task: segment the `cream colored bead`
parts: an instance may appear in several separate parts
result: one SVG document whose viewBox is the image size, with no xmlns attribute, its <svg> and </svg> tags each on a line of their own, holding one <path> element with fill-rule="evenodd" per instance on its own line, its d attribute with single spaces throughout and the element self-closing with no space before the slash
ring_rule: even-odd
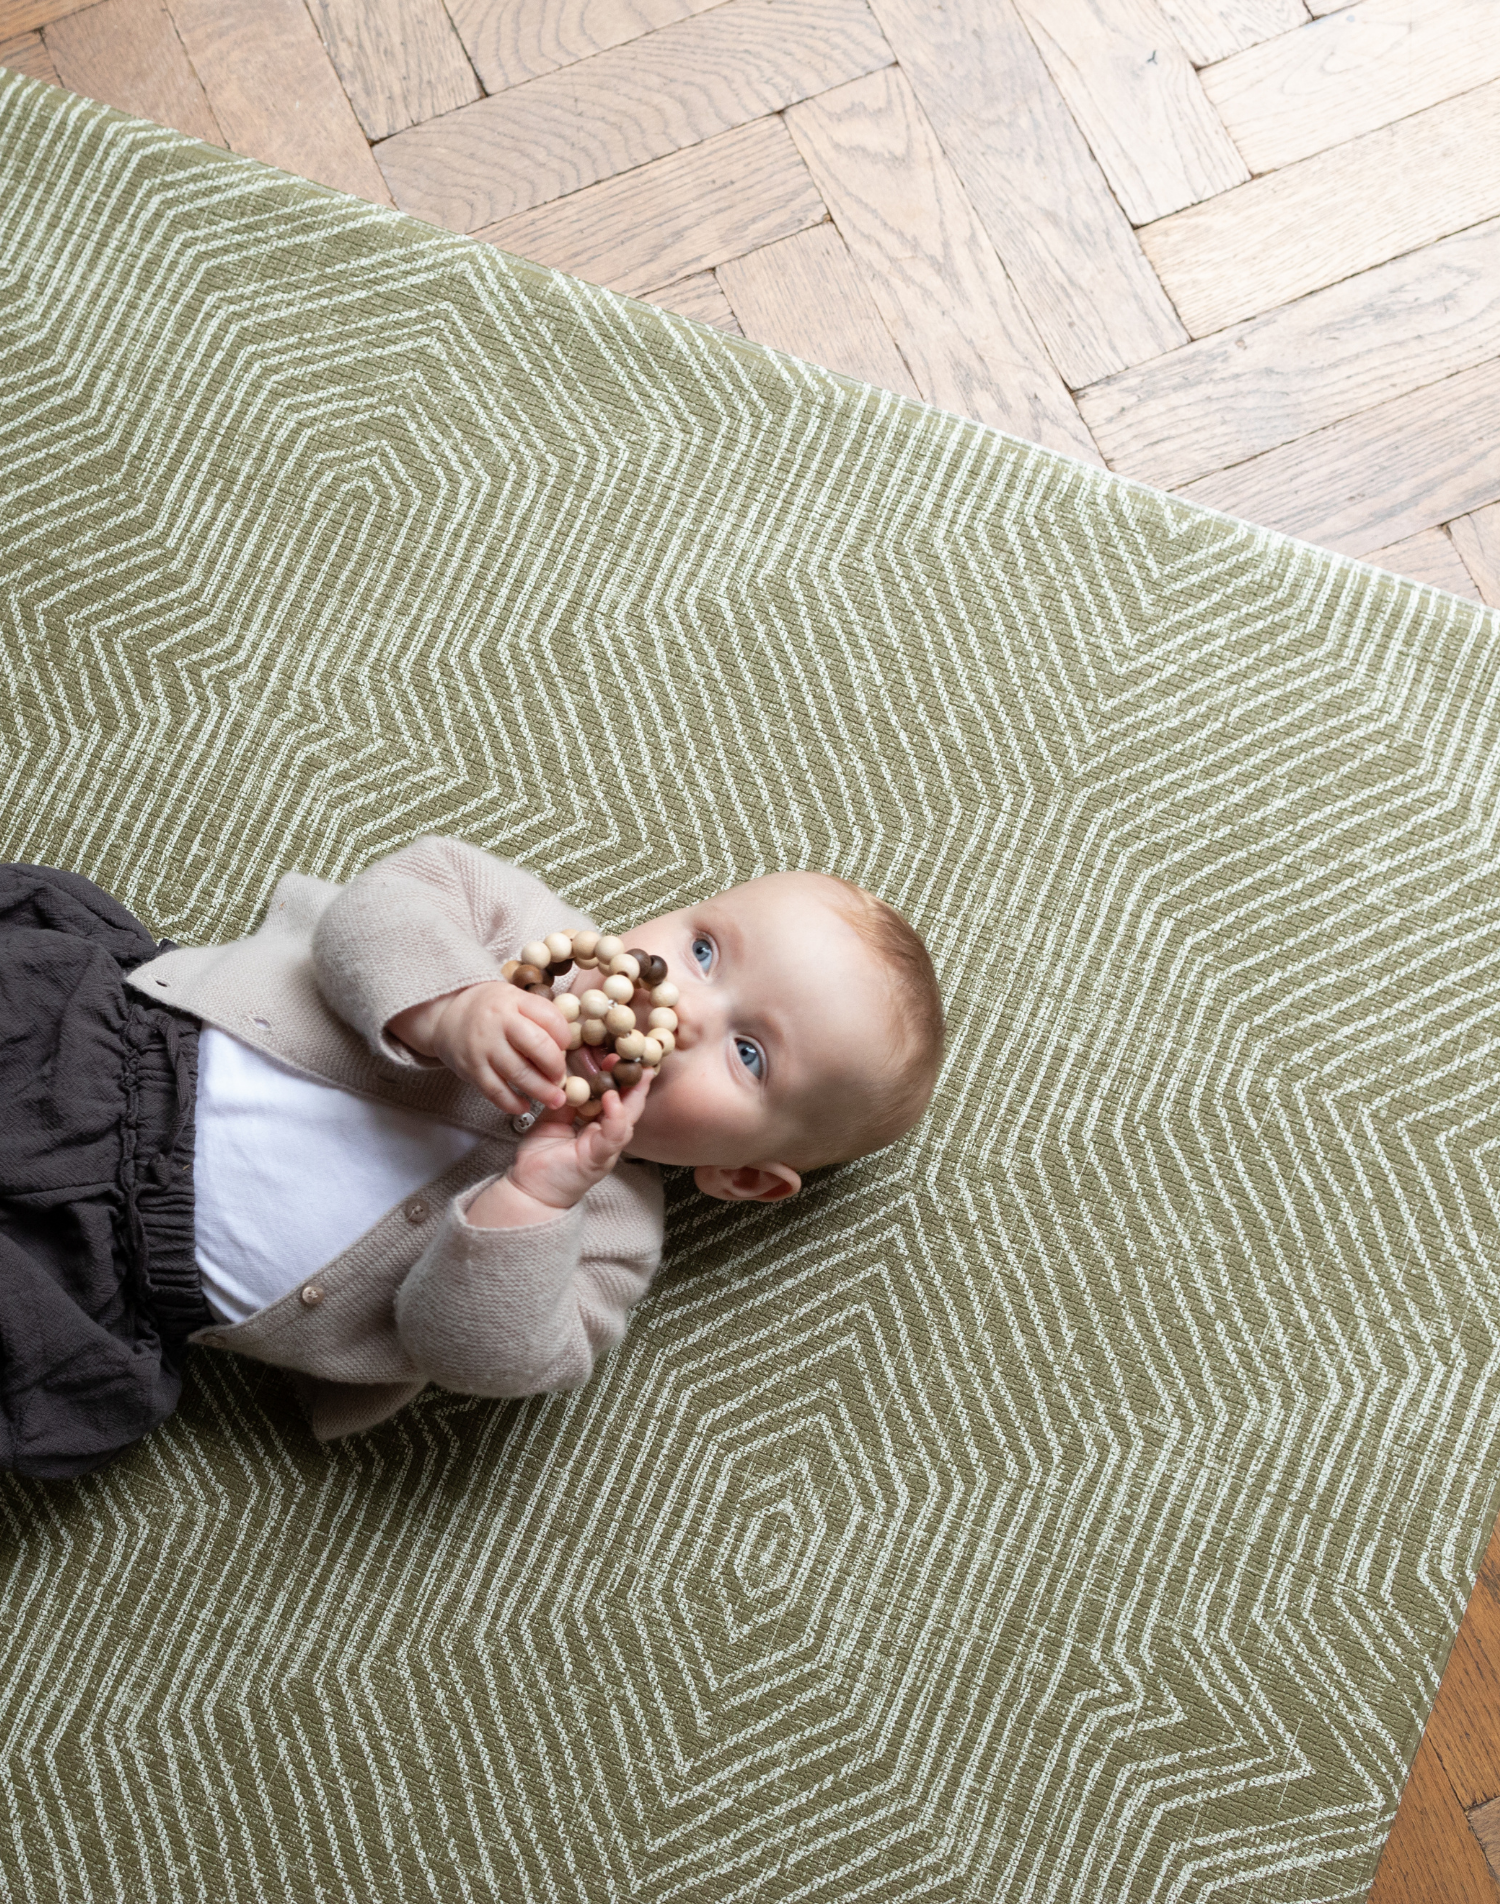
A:
<svg viewBox="0 0 1500 1904">
<path fill-rule="evenodd" d="M 576 1107 L 588 1101 L 590 1097 L 590 1088 L 587 1080 L 579 1076 L 569 1076 L 565 1081 L 564 1090 L 567 1103 Z"/>
<path fill-rule="evenodd" d="M 584 930 L 571 934 L 572 950 L 573 957 L 580 962 L 594 958 L 600 935 L 592 930 Z"/>
<path fill-rule="evenodd" d="M 571 1051 L 578 1050 L 583 1042 L 583 1022 L 574 1022 L 569 1029 L 569 1036 L 566 1050 Z"/>
<path fill-rule="evenodd" d="M 680 996 L 678 988 L 668 980 L 654 988 L 650 994 L 653 1005 L 659 1007 L 670 1008 L 675 1006 Z"/>
<path fill-rule="evenodd" d="M 518 958 L 504 961 L 501 968 L 501 976 L 508 983 L 521 962 Z"/>
<path fill-rule="evenodd" d="M 579 1019 L 582 1008 L 577 996 L 569 991 L 558 995 L 553 1001 L 566 1021 L 573 1023 Z"/>
<path fill-rule="evenodd" d="M 607 1014 L 604 1022 L 607 1030 L 617 1039 L 634 1031 L 636 1027 L 635 1013 L 624 1003 L 613 1006 Z"/>
<path fill-rule="evenodd" d="M 633 996 L 635 988 L 631 980 L 623 975 L 613 975 L 606 979 L 602 989 L 608 998 L 622 1004 L 628 1003 Z"/>
<path fill-rule="evenodd" d="M 593 949 L 595 955 L 603 966 L 607 968 L 612 960 L 624 950 L 623 940 L 613 934 L 600 937 Z"/>
<path fill-rule="evenodd" d="M 523 946 L 521 953 L 521 962 L 532 964 L 545 971 L 550 963 L 552 955 L 545 941 L 538 940 L 530 942 Z"/>
<path fill-rule="evenodd" d="M 654 1027 L 650 1035 L 655 1041 L 660 1044 L 664 1054 L 670 1052 L 676 1048 L 675 1032 L 671 1029 L 666 1027 Z"/>
<path fill-rule="evenodd" d="M 602 1019 L 610 1008 L 612 1001 L 611 996 L 604 990 L 594 988 L 584 991 L 580 1001 L 581 1012 L 586 1020 Z"/>
<path fill-rule="evenodd" d="M 639 1059 L 645 1043 L 645 1036 L 638 1030 L 632 1029 L 616 1039 L 615 1048 L 619 1056 L 624 1060 L 631 1061 Z"/>
<path fill-rule="evenodd" d="M 621 953 L 611 960 L 609 967 L 610 974 L 628 977 L 632 982 L 638 981 L 640 974 L 639 962 L 630 953 Z"/>
<path fill-rule="evenodd" d="M 560 931 L 548 935 L 545 944 L 552 959 L 560 961 L 570 959 L 573 953 L 571 935 Z"/>
<path fill-rule="evenodd" d="M 598 1100 L 590 1099 L 577 1107 L 576 1117 L 588 1123 L 602 1114 L 602 1105 Z"/>
<path fill-rule="evenodd" d="M 648 1025 L 653 1031 L 660 1026 L 675 1031 L 679 1022 L 675 1011 L 668 1007 L 655 1007 L 648 1013 Z"/>
<path fill-rule="evenodd" d="M 603 1020 L 595 1018 L 589 1018 L 582 1021 L 581 1027 L 582 1043 L 591 1046 L 603 1045 L 608 1035 Z"/>
<path fill-rule="evenodd" d="M 640 1056 L 640 1062 L 652 1067 L 659 1065 L 664 1054 L 662 1044 L 653 1036 L 646 1036 Z"/>
</svg>

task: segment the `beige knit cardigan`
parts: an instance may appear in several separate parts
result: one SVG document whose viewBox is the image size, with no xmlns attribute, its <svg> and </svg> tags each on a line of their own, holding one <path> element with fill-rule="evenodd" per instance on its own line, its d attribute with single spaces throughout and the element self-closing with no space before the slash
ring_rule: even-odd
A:
<svg viewBox="0 0 1500 1904">
<path fill-rule="evenodd" d="M 458 840 L 428 835 L 367 868 L 345 887 L 296 873 L 280 879 L 259 930 L 227 945 L 176 948 L 134 969 L 129 984 L 256 1047 L 301 1073 L 480 1132 L 485 1138 L 467 1156 L 397 1205 L 315 1276 L 239 1324 L 198 1330 L 190 1340 L 290 1369 L 315 1435 L 322 1441 L 369 1427 L 391 1415 L 431 1382 L 464 1393 L 502 1397 L 573 1388 L 587 1380 L 596 1357 L 620 1338 L 659 1261 L 663 1230 L 661 1176 L 653 1165 L 624 1163 L 569 1211 L 531 1227 L 487 1229 L 470 1226 L 463 1213 L 484 1186 L 509 1169 L 519 1140 L 508 1116 L 436 1060 L 418 1058 L 384 1029 L 406 1007 L 498 975 L 501 963 L 526 942 L 558 927 L 590 923 L 522 869 Z"/>
</svg>

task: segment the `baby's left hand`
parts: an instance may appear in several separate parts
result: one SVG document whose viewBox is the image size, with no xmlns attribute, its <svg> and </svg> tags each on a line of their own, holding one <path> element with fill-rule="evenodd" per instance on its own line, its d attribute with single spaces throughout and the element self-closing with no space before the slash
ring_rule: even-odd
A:
<svg viewBox="0 0 1500 1904">
<path fill-rule="evenodd" d="M 602 1099 L 603 1114 L 575 1132 L 571 1107 L 545 1112 L 522 1141 L 508 1177 L 517 1190 L 556 1211 L 570 1208 L 618 1165 L 645 1104 L 655 1074 L 649 1070 L 623 1095 L 611 1088 Z"/>
</svg>

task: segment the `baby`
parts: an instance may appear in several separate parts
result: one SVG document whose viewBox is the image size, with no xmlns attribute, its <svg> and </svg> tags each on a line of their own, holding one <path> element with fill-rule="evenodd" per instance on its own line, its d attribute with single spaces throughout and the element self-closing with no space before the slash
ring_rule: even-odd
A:
<svg viewBox="0 0 1500 1904">
<path fill-rule="evenodd" d="M 43 1478 L 85 1474 L 149 1431 L 176 1407 L 188 1343 L 239 1352 L 289 1370 L 314 1433 L 323 1440 L 375 1426 L 429 1384 L 497 1398 L 577 1387 L 619 1336 L 661 1259 L 661 1165 L 688 1165 L 706 1195 L 768 1202 L 795 1195 L 808 1172 L 885 1146 L 923 1114 L 942 1058 L 943 1018 L 931 962 L 911 927 L 883 902 L 831 875 L 772 873 L 628 930 L 628 943 L 664 958 L 679 992 L 675 1050 L 577 1130 L 563 1094 L 570 1026 L 554 1002 L 506 983 L 500 965 L 536 937 L 592 925 L 523 870 L 461 841 L 428 835 L 369 867 L 345 887 L 291 873 L 279 881 L 259 930 L 225 946 L 161 947 L 120 904 L 77 873 L 0 865 L 0 1465 Z M 594 976 L 576 968 L 566 983 L 581 993 Z"/>
</svg>

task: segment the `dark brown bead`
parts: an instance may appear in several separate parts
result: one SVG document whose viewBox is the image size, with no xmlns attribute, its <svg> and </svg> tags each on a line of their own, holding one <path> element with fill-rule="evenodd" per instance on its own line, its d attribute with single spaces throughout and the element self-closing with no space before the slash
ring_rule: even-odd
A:
<svg viewBox="0 0 1500 1904">
<path fill-rule="evenodd" d="M 545 982 L 535 983 L 524 988 L 530 993 L 548 998 L 553 997 L 550 985 Z"/>
<path fill-rule="evenodd" d="M 611 1075 L 613 1080 L 620 1089 L 628 1089 L 638 1082 L 643 1074 L 643 1068 L 638 1062 L 622 1061 L 616 1066 Z"/>
<path fill-rule="evenodd" d="M 652 988 L 666 981 L 668 973 L 668 965 L 666 960 L 658 955 L 653 955 L 649 962 L 649 972 L 643 972 L 643 983 Z"/>
<path fill-rule="evenodd" d="M 525 963 L 518 965 L 511 979 L 511 983 L 523 989 L 530 989 L 544 980 L 544 974 L 538 967 Z"/>
<path fill-rule="evenodd" d="M 607 1089 L 611 1088 L 612 1080 L 611 1074 L 597 1074 L 590 1077 L 589 1082 L 592 1097 L 601 1098 Z"/>
<path fill-rule="evenodd" d="M 553 959 L 549 966 L 549 974 L 554 978 L 567 973 L 572 969 L 574 961 L 570 958 L 560 959 Z"/>
</svg>

